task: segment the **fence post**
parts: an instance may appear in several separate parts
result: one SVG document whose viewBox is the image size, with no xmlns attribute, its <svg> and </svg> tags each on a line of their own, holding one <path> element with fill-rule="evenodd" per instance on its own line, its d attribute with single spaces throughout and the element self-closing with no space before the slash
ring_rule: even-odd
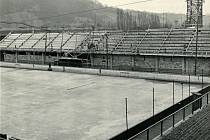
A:
<svg viewBox="0 0 210 140">
<path fill-rule="evenodd" d="M 99 75 L 101 75 L 101 68 L 99 68 Z"/>
<path fill-rule="evenodd" d="M 153 118 L 154 120 L 155 110 L 155 97 L 154 86 L 153 88 Z"/>
<path fill-rule="evenodd" d="M 185 108 L 183 108 L 183 120 L 185 120 Z"/>
<path fill-rule="evenodd" d="M 202 101 L 203 97 L 201 97 L 199 101 L 200 110 L 202 107 Z"/>
<path fill-rule="evenodd" d="M 175 115 L 173 113 L 173 129 L 175 125 Z"/>
<path fill-rule="evenodd" d="M 163 136 L 163 121 L 161 121 L 161 136 Z"/>
<path fill-rule="evenodd" d="M 194 111 L 193 104 L 196 102 L 192 103 L 192 114 L 194 114 Z"/>
<path fill-rule="evenodd" d="M 175 89 L 174 85 L 175 87 L 175 82 L 173 80 L 173 111 L 174 113 L 174 108 L 175 100 L 174 102 L 175 96 L 174 98 L 175 91 L 174 87 Z M 175 117 L 173 113 L 173 128 L 175 124 Z"/>
<path fill-rule="evenodd" d="M 126 121 L 126 139 L 128 139 L 128 107 L 127 102 L 128 104 L 128 100 L 129 99 L 125 98 L 125 104 L 126 106 L 125 107 L 126 111 L 125 109 Z"/>
<path fill-rule="evenodd" d="M 209 94 L 207 94 L 207 104 L 209 104 L 208 101 L 209 103 L 208 97 L 209 99 Z"/>
<path fill-rule="evenodd" d="M 184 83 L 181 83 L 182 89 L 182 101 L 184 97 L 183 96 L 183 89 Z"/>
<path fill-rule="evenodd" d="M 175 81 L 173 81 L 173 93 L 172 91 L 173 96 L 172 94 L 173 100 L 173 112 L 174 110 L 175 98 Z"/>
<path fill-rule="evenodd" d="M 150 136 L 149 138 L 149 128 L 147 131 L 147 140 L 149 140 Z"/>
</svg>

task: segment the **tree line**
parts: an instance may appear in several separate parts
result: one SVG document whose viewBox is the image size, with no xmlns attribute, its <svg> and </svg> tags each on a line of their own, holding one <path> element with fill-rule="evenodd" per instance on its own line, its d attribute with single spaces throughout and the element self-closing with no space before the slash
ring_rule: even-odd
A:
<svg viewBox="0 0 210 140">
<path fill-rule="evenodd" d="M 161 26 L 160 19 L 158 15 L 156 14 L 144 12 L 143 12 L 125 11 L 121 9 L 117 9 L 117 28 L 121 30 L 132 30 L 141 29 L 156 28 L 160 28 Z"/>
</svg>

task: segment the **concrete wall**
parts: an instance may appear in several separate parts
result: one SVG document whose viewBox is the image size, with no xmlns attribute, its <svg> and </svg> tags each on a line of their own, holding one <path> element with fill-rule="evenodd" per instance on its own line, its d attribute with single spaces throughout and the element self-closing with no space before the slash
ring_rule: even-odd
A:
<svg viewBox="0 0 210 140">
<path fill-rule="evenodd" d="M 202 57 L 204 58 L 199 58 L 197 61 L 197 72 L 198 74 L 202 74 L 202 69 L 203 71 L 203 73 L 208 75 L 209 77 L 210 75 L 210 58 L 208 58 Z M 186 58 L 186 72 L 188 73 L 192 73 L 190 74 L 194 73 L 195 69 L 195 62 L 194 58 Z"/>
<path fill-rule="evenodd" d="M 153 72 L 167 73 L 184 74 L 191 74 L 191 75 L 195 73 L 195 59 L 194 57 L 180 56 L 158 56 L 130 55 L 113 55 L 113 54 L 108 56 L 108 67 L 109 69 L 118 70 L 132 70 L 136 71 Z M 197 59 L 197 74 L 201 75 L 203 70 L 204 75 L 210 76 L 210 58 L 201 57 Z M 93 55 L 91 58 L 91 62 L 93 67 L 98 68 L 107 68 L 107 56 L 105 55 Z"/>
<path fill-rule="evenodd" d="M 7 62 L 13 62 L 22 63 L 37 64 L 44 64 L 44 55 L 35 55 L 28 53 L 26 55 L 14 54 L 4 54 L 4 61 Z M 47 56 L 45 62 L 45 64 L 51 62 L 55 62 L 53 61 L 57 60 L 57 57 L 49 56 L 51 57 Z"/>
<path fill-rule="evenodd" d="M 110 69 L 115 70 L 127 70 L 131 71 L 152 72 L 166 73 L 183 74 L 187 74 L 185 75 L 191 74 L 191 75 L 195 74 L 195 58 L 193 57 L 181 56 L 171 56 L 139 55 L 113 55 L 115 54 L 109 55 L 105 55 L 93 54 L 95 55 L 91 55 L 91 62 L 92 68 Z M 28 63 L 33 64 L 31 63 L 38 64 L 44 64 L 44 54 L 34 55 L 30 53 L 26 53 L 26 55 L 22 54 L 4 54 L 4 61 L 7 62 Z M 206 57 L 201 57 L 197 59 L 197 75 L 201 75 L 203 70 L 204 75 L 209 76 L 210 76 L 210 58 Z M 48 64 L 49 62 L 53 62 L 58 59 L 56 56 L 50 56 L 52 57 L 47 56 L 46 59 L 45 64 Z M 107 62 L 108 59 L 108 64 Z"/>
</svg>

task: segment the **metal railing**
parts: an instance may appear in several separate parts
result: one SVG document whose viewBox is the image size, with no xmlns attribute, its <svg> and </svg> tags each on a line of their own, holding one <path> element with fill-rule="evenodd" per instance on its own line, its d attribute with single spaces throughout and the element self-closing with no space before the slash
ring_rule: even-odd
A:
<svg viewBox="0 0 210 140">
<path fill-rule="evenodd" d="M 160 136 L 161 136 L 167 131 L 171 128 L 183 121 L 188 117 L 192 115 L 196 111 L 207 105 L 209 102 L 209 96 L 210 92 L 208 90 L 208 92 L 191 102 L 186 105 L 175 112 L 164 118 L 147 128 L 135 135 L 128 139 L 129 140 L 151 140 Z M 195 108 L 197 104 L 197 108 L 195 110 Z"/>
</svg>

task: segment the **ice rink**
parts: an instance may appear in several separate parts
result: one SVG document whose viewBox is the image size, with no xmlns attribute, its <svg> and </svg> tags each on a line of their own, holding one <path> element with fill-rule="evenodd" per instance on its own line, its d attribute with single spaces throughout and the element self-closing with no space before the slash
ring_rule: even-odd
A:
<svg viewBox="0 0 210 140">
<path fill-rule="evenodd" d="M 168 82 L 152 81 L 140 79 L 133 79 L 118 77 L 107 77 L 103 76 L 68 73 L 53 72 L 18 69 L 0 68 L 1 72 L 0 108 L 0 132 L 5 133 L 24 140 L 104 140 L 110 138 L 126 129 L 125 118 L 125 98 L 128 97 L 128 117 L 129 127 L 130 127 L 146 119 L 152 115 L 152 88 L 155 87 L 155 113 L 159 112 L 172 105 L 172 82 Z M 175 96 L 176 102 L 180 101 L 182 97 L 180 83 L 175 83 Z M 188 84 L 184 84 L 184 97 L 188 97 L 189 93 Z M 201 85 L 191 85 L 191 92 L 201 89 Z"/>
</svg>

